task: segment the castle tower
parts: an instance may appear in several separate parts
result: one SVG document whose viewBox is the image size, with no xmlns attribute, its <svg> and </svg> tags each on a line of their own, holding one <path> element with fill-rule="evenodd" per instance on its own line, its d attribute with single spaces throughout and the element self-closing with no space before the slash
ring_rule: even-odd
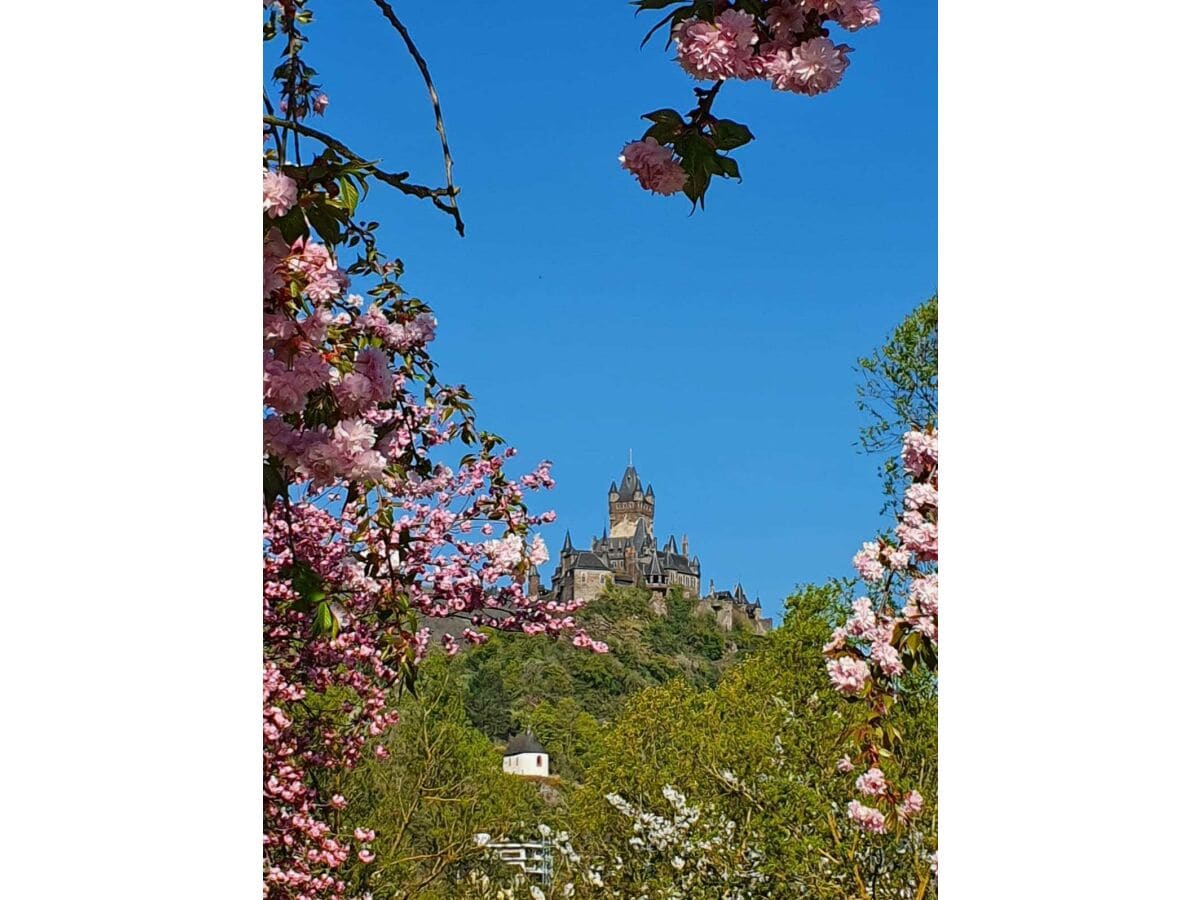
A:
<svg viewBox="0 0 1200 900">
<path fill-rule="evenodd" d="M 639 520 L 643 520 L 646 532 L 653 538 L 654 496 L 652 485 L 643 491 L 639 476 L 631 462 L 625 471 L 619 486 L 614 482 L 609 488 L 609 530 L 612 538 L 628 538 L 633 536 Z"/>
</svg>

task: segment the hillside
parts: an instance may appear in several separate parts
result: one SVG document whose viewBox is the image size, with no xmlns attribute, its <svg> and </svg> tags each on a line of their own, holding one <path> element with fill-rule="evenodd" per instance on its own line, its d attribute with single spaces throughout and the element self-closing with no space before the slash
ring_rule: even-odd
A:
<svg viewBox="0 0 1200 900">
<path fill-rule="evenodd" d="M 712 687 L 727 668 L 764 640 L 737 622 L 729 633 L 719 629 L 712 615 L 695 614 L 695 603 L 675 588 L 668 594 L 666 615 L 656 615 L 650 606 L 651 593 L 643 588 L 609 588 L 576 616 L 591 635 L 609 644 L 608 654 L 583 653 L 569 644 L 516 634 L 496 634 L 487 644 L 461 653 L 455 660 L 456 672 L 465 689 L 465 711 L 472 725 L 497 742 L 528 726 L 549 751 L 556 773 L 569 780 L 580 777 L 602 724 L 613 720 L 631 695 L 645 688 L 680 679 L 697 688 Z"/>
</svg>

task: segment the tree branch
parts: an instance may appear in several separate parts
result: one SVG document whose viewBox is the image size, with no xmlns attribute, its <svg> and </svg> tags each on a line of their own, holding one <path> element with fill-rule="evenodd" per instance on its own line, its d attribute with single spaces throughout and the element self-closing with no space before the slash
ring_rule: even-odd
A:
<svg viewBox="0 0 1200 900">
<path fill-rule="evenodd" d="M 446 187 L 449 198 L 446 211 L 451 213 L 455 219 L 458 233 L 464 236 L 464 226 L 458 210 L 456 199 L 458 192 L 453 183 L 452 167 L 453 163 L 447 140 L 439 99 L 427 65 L 406 28 L 397 17 L 389 3 L 384 0 L 373 0 L 392 26 L 397 30 L 418 67 L 426 84 L 435 117 L 436 129 L 441 141 L 446 175 Z"/>
<path fill-rule="evenodd" d="M 292 122 L 270 115 L 263 115 L 263 122 L 269 125 L 287 127 L 300 134 L 318 141 L 339 153 L 349 160 L 359 164 L 373 176 L 406 194 L 424 199 L 430 199 L 436 207 L 454 216 L 458 233 L 463 234 L 463 223 L 453 199 L 459 189 L 453 187 L 445 188 L 431 188 L 406 182 L 409 172 L 393 173 L 386 172 L 356 153 L 332 136 L 297 122 Z"/>
</svg>

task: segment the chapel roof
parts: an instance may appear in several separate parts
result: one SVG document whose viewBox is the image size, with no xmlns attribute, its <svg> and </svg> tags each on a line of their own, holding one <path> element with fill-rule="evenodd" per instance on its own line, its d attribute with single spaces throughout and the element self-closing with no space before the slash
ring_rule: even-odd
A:
<svg viewBox="0 0 1200 900">
<path fill-rule="evenodd" d="M 512 737 L 508 742 L 504 755 L 511 756 L 526 753 L 546 753 L 545 749 L 528 730 Z"/>
</svg>

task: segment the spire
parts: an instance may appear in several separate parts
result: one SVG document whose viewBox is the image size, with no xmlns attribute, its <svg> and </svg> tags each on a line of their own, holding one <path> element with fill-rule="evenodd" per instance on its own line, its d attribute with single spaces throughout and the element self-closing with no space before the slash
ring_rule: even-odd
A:
<svg viewBox="0 0 1200 900">
<path fill-rule="evenodd" d="M 642 547 L 648 539 L 648 535 L 644 518 L 638 518 L 632 540 L 635 550 L 640 551 Z"/>
<path fill-rule="evenodd" d="M 648 485 L 645 494 L 646 497 L 649 498 L 653 497 L 654 495 L 652 484 Z"/>
<path fill-rule="evenodd" d="M 735 600 L 745 603 L 747 599 L 743 588 L 740 582 L 738 582 L 735 588 L 734 595 Z"/>
<path fill-rule="evenodd" d="M 633 500 L 635 492 L 641 491 L 642 488 L 639 476 L 632 464 L 630 464 L 623 474 L 619 489 L 619 499 L 623 501 Z"/>
<path fill-rule="evenodd" d="M 633 451 L 631 447 L 629 450 L 629 467 L 633 468 Z"/>
<path fill-rule="evenodd" d="M 562 550 L 563 553 L 569 553 L 573 551 L 573 548 L 569 529 L 566 534 Z"/>
<path fill-rule="evenodd" d="M 668 545 L 664 548 L 666 552 L 678 555 L 678 550 L 673 533 L 669 538 Z"/>
</svg>

